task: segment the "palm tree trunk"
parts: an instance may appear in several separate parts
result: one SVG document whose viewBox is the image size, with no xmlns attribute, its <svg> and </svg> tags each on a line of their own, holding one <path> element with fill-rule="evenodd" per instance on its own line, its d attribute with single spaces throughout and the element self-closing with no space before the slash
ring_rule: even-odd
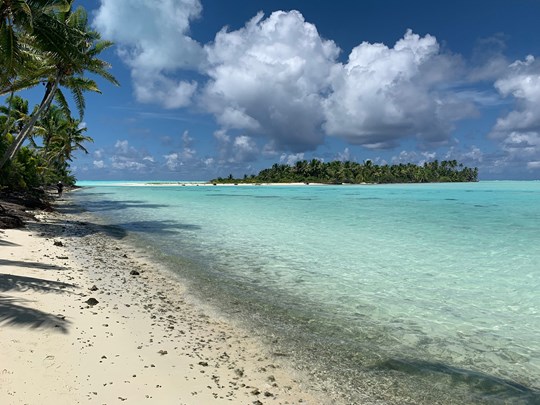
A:
<svg viewBox="0 0 540 405">
<path fill-rule="evenodd" d="M 23 144 L 26 139 L 33 129 L 41 114 L 47 110 L 52 102 L 56 93 L 62 74 L 58 72 L 54 81 L 47 84 L 47 89 L 38 109 L 31 117 L 29 121 L 22 129 L 16 138 L 3 155 L 0 161 L 0 170 L 8 160 L 12 160 Z"/>
</svg>

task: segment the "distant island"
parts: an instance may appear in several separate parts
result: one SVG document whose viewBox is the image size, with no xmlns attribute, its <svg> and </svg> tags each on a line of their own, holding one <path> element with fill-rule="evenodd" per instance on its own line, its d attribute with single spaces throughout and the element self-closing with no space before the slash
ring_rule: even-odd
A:
<svg viewBox="0 0 540 405">
<path fill-rule="evenodd" d="M 378 184 L 403 183 L 465 182 L 478 182 L 478 169 L 466 167 L 455 160 L 445 160 L 440 162 L 436 160 L 419 165 L 413 164 L 377 165 L 368 160 L 363 163 L 348 161 L 341 161 L 323 162 L 316 159 L 309 161 L 305 160 L 299 161 L 293 165 L 281 164 L 275 164 L 270 168 L 260 171 L 258 175 L 246 175 L 242 178 L 234 178 L 232 174 L 225 178 L 218 177 L 209 182 L 216 184 L 245 183 L 312 183 L 335 184 L 356 184 L 369 183 Z"/>
</svg>

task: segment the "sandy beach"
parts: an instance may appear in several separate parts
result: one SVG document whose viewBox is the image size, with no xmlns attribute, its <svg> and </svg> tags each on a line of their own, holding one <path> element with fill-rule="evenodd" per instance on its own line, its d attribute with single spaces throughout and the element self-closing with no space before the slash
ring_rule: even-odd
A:
<svg viewBox="0 0 540 405">
<path fill-rule="evenodd" d="M 238 404 L 313 404 L 336 403 L 327 393 L 315 391 L 305 376 L 300 375 L 254 336 L 191 297 L 185 286 L 164 268 L 160 267 L 142 252 L 124 243 L 119 232 L 97 224 L 84 214 L 70 213 L 70 205 L 64 201 L 58 212 L 38 213 L 38 222 L 29 222 L 24 229 L 0 230 L 0 404 L 154 403 L 159 404 L 205 404 L 223 402 Z"/>
</svg>

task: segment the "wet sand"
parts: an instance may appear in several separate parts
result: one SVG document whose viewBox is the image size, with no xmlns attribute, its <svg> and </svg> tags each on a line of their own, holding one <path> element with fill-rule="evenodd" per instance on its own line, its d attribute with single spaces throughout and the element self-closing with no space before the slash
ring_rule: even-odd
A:
<svg viewBox="0 0 540 405">
<path fill-rule="evenodd" d="M 328 393 L 318 390 L 306 377 L 260 342 L 256 336 L 194 299 L 184 285 L 164 268 L 122 240 L 123 236 L 114 230 L 95 223 L 87 215 L 70 213 L 68 204 L 59 212 L 37 214 L 40 222 L 31 222 L 22 230 L 0 230 L 0 386 L 0 404 L 150 403 L 161 404 L 204 404 L 224 402 L 238 404 L 328 404 L 337 402 Z"/>
</svg>

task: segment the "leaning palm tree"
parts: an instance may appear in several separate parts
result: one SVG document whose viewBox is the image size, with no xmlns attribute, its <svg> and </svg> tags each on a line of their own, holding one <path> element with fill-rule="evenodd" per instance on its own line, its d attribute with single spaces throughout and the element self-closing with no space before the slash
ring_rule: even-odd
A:
<svg viewBox="0 0 540 405">
<path fill-rule="evenodd" d="M 62 92 L 58 90 L 62 86 L 68 88 L 72 93 L 81 118 L 84 112 L 84 91 L 100 92 L 96 82 L 83 76 L 85 72 L 90 72 L 103 78 L 118 86 L 118 81 L 106 70 L 111 66 L 97 57 L 102 51 L 112 46 L 112 42 L 101 40 L 99 33 L 89 28 L 87 14 L 81 6 L 74 11 L 69 10 L 65 12 L 61 11 L 56 13 L 57 22 L 64 25 L 62 43 L 69 43 L 71 48 L 75 45 L 77 53 L 69 52 L 67 56 L 52 52 L 46 52 L 41 55 L 45 56 L 43 64 L 47 73 L 46 89 L 42 100 L 25 127 L 20 131 L 15 140 L 6 151 L 0 160 L 0 170 L 7 161 L 12 159 L 31 133 L 38 119 L 49 107 L 55 98 L 64 108 L 68 109 L 68 104 Z"/>
</svg>

